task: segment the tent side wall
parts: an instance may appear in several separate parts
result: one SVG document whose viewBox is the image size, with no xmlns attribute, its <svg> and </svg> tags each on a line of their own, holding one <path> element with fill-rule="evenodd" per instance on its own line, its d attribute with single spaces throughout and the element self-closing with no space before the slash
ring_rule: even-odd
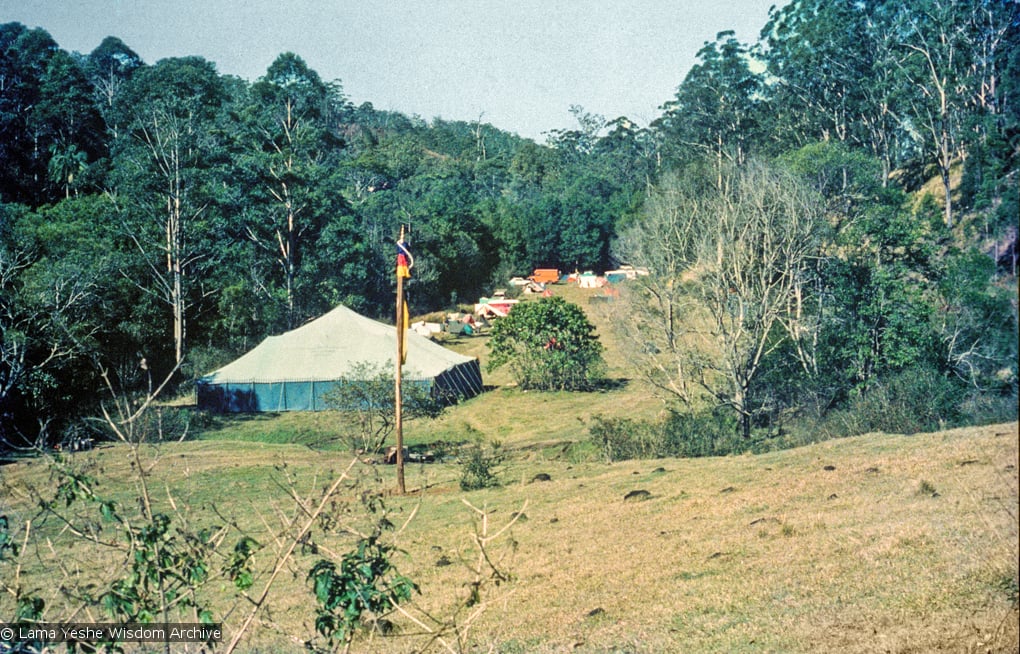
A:
<svg viewBox="0 0 1020 654">
<path fill-rule="evenodd" d="M 256 381 L 244 382 L 212 383 L 199 380 L 196 384 L 198 408 L 223 413 L 272 412 L 283 411 L 315 411 L 329 409 L 324 396 L 343 382 L 337 381 L 287 381 L 265 382 Z"/>
<path fill-rule="evenodd" d="M 435 398 L 451 402 L 473 397 L 481 393 L 484 389 L 479 362 L 476 358 L 455 366 L 441 373 L 435 377 L 432 391 Z"/>
<path fill-rule="evenodd" d="M 199 380 L 196 384 L 198 408 L 221 413 L 240 413 L 326 410 L 330 408 L 326 400 L 326 395 L 344 382 L 340 380 L 328 381 L 258 381 L 215 383 Z M 482 392 L 483 388 L 480 367 L 476 359 L 450 368 L 433 379 L 404 377 L 404 383 L 422 385 L 429 389 L 436 399 L 451 403 L 474 396 Z"/>
</svg>

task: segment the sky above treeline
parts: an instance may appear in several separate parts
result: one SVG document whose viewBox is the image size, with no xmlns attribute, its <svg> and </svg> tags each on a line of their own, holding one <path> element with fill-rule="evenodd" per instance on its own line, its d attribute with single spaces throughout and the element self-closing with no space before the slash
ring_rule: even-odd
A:
<svg viewBox="0 0 1020 654">
<path fill-rule="evenodd" d="M 109 35 L 119 37 L 149 65 L 167 57 L 199 55 L 215 63 L 219 72 L 255 81 L 282 52 L 295 52 L 326 81 L 340 80 L 346 96 L 357 105 L 369 101 L 378 109 L 395 111 L 427 119 L 478 121 L 542 142 L 550 130 L 577 128 L 569 108 L 574 104 L 610 120 L 624 115 L 643 128 L 662 113 L 658 107 L 672 98 L 704 43 L 723 30 L 733 30 L 741 41 L 755 43 L 773 4 L 784 5 L 784 0 L 559 0 L 0 0 L 0 23 L 15 22 L 46 29 L 63 49 L 88 54 Z"/>
</svg>

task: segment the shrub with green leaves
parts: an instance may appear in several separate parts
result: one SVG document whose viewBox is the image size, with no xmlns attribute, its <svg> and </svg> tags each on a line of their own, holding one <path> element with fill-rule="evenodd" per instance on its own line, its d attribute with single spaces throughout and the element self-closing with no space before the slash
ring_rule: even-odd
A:
<svg viewBox="0 0 1020 654">
<path fill-rule="evenodd" d="M 820 427 L 828 436 L 841 437 L 877 431 L 908 434 L 932 431 L 960 424 L 960 406 L 965 398 L 967 389 L 957 382 L 929 366 L 919 365 L 875 380 L 866 391 L 860 390 L 851 397 L 845 407 L 828 415 Z"/>
<path fill-rule="evenodd" d="M 500 485 L 495 469 L 503 462 L 504 456 L 499 442 L 493 442 L 487 446 L 480 442 L 475 442 L 462 447 L 460 456 L 461 470 L 460 489 L 467 491 L 496 487 Z"/>
<path fill-rule="evenodd" d="M 694 457 L 717 456 L 741 453 L 758 446 L 760 442 L 742 438 L 736 428 L 736 419 L 731 413 L 719 409 L 715 411 L 696 414 L 674 413 L 668 419 L 658 422 L 596 416 L 589 430 L 590 439 L 602 457 L 608 462 L 636 459 L 648 459 L 664 457 Z"/>
<path fill-rule="evenodd" d="M 182 512 L 165 513 L 153 510 L 141 459 L 133 458 L 133 468 L 137 470 L 140 493 L 135 502 L 121 503 L 97 494 L 99 481 L 71 457 L 55 456 L 51 461 L 53 476 L 52 495 L 38 495 L 37 502 L 43 514 L 58 519 L 82 543 L 123 551 L 123 569 L 97 570 L 98 577 L 82 570 L 81 561 L 75 563 L 79 570 L 62 583 L 59 591 L 65 598 L 81 603 L 81 609 L 90 612 L 97 607 L 114 622 L 139 623 L 185 621 L 214 622 L 213 608 L 203 590 L 212 577 L 211 562 L 224 531 L 217 527 L 196 529 Z M 42 620 L 45 603 L 40 597 L 18 596 L 18 620 Z M 85 651 L 121 651 L 115 642 L 101 641 L 78 643 Z M 4 541 L 0 533 L 0 550 Z"/>
<path fill-rule="evenodd" d="M 131 561 L 127 573 L 119 579 L 115 580 L 101 597 L 102 606 L 110 616 L 126 622 L 141 622 L 166 621 L 169 615 L 186 615 L 185 609 L 193 610 L 204 623 L 212 623 L 212 611 L 197 600 L 196 592 L 209 578 L 208 562 L 214 545 L 208 540 L 209 532 L 193 535 L 186 533 L 165 514 L 156 513 L 149 522 L 136 527 L 126 526 L 133 547 Z"/>
<path fill-rule="evenodd" d="M 638 421 L 624 418 L 618 419 L 595 416 L 594 423 L 589 430 L 590 438 L 607 463 L 631 459 L 648 459 L 663 456 L 664 441 L 661 427 L 645 421 Z"/>
<path fill-rule="evenodd" d="M 523 302 L 516 305 L 508 316 L 493 323 L 489 345 L 491 356 L 488 366 L 490 371 L 507 364 L 516 382 L 524 389 L 581 391 L 592 390 L 604 379 L 605 365 L 602 355 L 603 348 L 593 326 L 581 308 L 557 296 L 533 302 Z"/>
<path fill-rule="evenodd" d="M 317 632 L 327 640 L 331 647 L 341 643 L 349 645 L 362 618 L 372 617 L 376 619 L 389 612 L 399 603 L 410 599 L 413 591 L 419 590 L 417 585 L 408 578 L 396 573 L 390 558 L 396 548 L 381 541 L 374 535 L 359 540 L 357 547 L 343 556 L 339 566 L 328 560 L 318 560 L 308 575 L 318 604 L 315 623 Z"/>
<path fill-rule="evenodd" d="M 362 362 L 354 365 L 349 379 L 325 395 L 325 400 L 328 406 L 342 412 L 341 430 L 344 440 L 353 452 L 378 453 L 395 429 L 395 382 L 392 370 L 370 362 Z M 436 417 L 443 412 L 442 398 L 433 398 L 426 386 L 406 381 L 402 386 L 402 397 L 403 417 L 404 421 L 424 417 Z"/>
<path fill-rule="evenodd" d="M 737 428 L 737 416 L 721 407 L 716 407 L 714 410 L 694 413 L 673 412 L 663 423 L 664 452 L 669 456 L 690 458 L 739 454 L 750 450 L 767 449 L 768 441 L 764 441 L 756 434 L 750 439 L 743 438 Z"/>
</svg>

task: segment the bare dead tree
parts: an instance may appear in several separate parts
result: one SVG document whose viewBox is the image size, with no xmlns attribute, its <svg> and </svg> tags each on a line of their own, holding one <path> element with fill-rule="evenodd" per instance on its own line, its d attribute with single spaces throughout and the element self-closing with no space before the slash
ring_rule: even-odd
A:
<svg viewBox="0 0 1020 654">
<path fill-rule="evenodd" d="M 788 338 L 810 342 L 813 326 L 804 313 L 804 273 L 816 247 L 815 233 L 822 216 L 814 195 L 792 177 L 753 161 L 745 167 L 728 169 L 721 192 L 714 193 L 702 178 L 671 177 L 655 190 L 644 217 L 622 235 L 616 247 L 619 258 L 650 268 L 651 274 L 638 279 L 619 307 L 627 314 L 617 320 L 652 385 L 689 405 L 698 391 L 737 413 L 744 436 L 749 436 L 755 409 L 750 397 L 765 358 Z"/>
</svg>

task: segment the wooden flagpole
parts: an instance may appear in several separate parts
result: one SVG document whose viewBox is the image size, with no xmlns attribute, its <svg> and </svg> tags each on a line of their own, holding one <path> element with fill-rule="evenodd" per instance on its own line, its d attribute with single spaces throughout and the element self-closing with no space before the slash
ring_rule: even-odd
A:
<svg viewBox="0 0 1020 654">
<path fill-rule="evenodd" d="M 402 413 L 402 364 L 404 357 L 405 334 L 404 315 L 405 310 L 403 284 L 404 275 L 398 269 L 397 276 L 396 307 L 397 352 L 395 368 L 395 416 L 396 450 L 397 492 L 402 495 L 406 493 L 404 470 Z M 398 252 L 404 240 L 404 230 L 402 225 L 398 245 Z"/>
</svg>

